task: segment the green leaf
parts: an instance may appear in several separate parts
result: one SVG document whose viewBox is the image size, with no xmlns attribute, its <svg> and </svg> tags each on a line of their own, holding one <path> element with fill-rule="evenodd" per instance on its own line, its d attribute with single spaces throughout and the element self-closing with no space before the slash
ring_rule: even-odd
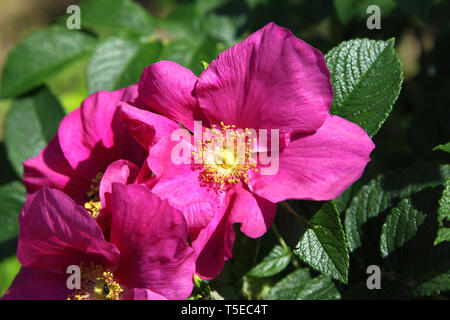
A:
<svg viewBox="0 0 450 320">
<path fill-rule="evenodd" d="M 101 35 L 133 34 L 151 35 L 154 32 L 155 20 L 141 5 L 133 1 L 127 0 L 86 0 L 80 5 L 81 15 L 81 22 L 83 27 L 90 29 Z"/>
<path fill-rule="evenodd" d="M 450 220 L 450 180 L 448 180 L 445 185 L 442 196 L 439 202 L 438 217 L 439 224 L 440 228 L 438 232 L 437 236 L 435 240 L 435 244 L 437 244 L 446 241 L 450 241 L 450 228 L 445 226 Z"/>
<path fill-rule="evenodd" d="M 310 273 L 308 269 L 299 269 L 286 277 L 279 282 L 272 288 L 267 297 L 268 300 L 335 300 L 340 299 L 340 295 L 332 280 L 329 277 L 321 276 L 315 278 L 311 278 Z"/>
<path fill-rule="evenodd" d="M 416 235 L 418 229 L 423 223 L 425 219 L 425 214 L 415 209 L 412 204 L 410 199 L 406 198 L 400 202 L 397 206 L 393 208 L 390 214 L 386 218 L 385 222 L 382 227 L 380 244 L 381 248 L 381 257 L 386 258 L 391 254 L 403 246 Z"/>
<path fill-rule="evenodd" d="M 382 41 L 363 39 L 356 39 L 344 42 L 327 53 L 326 62 L 330 72 L 334 93 L 334 97 L 331 109 L 331 113 L 342 117 L 357 124 L 365 130 L 371 137 L 375 135 L 389 115 L 401 89 L 403 78 L 401 63 L 394 49 L 394 40 Z"/>
<path fill-rule="evenodd" d="M 164 47 L 160 59 L 174 61 L 187 68 L 197 75 L 199 75 L 204 71 L 202 61 L 206 61 L 207 62 L 213 60 L 217 55 L 219 50 L 218 47 L 218 42 L 212 39 L 200 40 L 179 39 L 171 42 Z"/>
<path fill-rule="evenodd" d="M 268 255 L 258 264 L 249 271 L 247 275 L 253 277 L 269 277 L 279 273 L 285 269 L 291 260 L 291 256 L 290 252 L 286 250 L 282 247 L 280 245 L 276 245 Z"/>
<path fill-rule="evenodd" d="M 434 164 L 422 164 L 393 172 L 385 175 L 381 175 L 362 187 L 354 196 L 347 210 L 344 223 L 350 250 L 352 252 L 363 246 L 369 251 L 373 250 L 373 245 L 378 243 L 379 239 L 379 227 L 383 221 L 379 220 L 386 211 L 394 206 L 401 199 L 405 198 L 426 188 L 436 186 L 445 182 L 450 176 L 450 165 L 445 165 L 441 166 Z"/>
<path fill-rule="evenodd" d="M 14 169 L 21 178 L 23 171 L 22 162 L 35 156 L 42 150 L 56 133 L 59 123 L 65 114 L 59 102 L 45 86 L 31 95 L 13 101 L 13 104 L 9 110 L 5 120 L 5 144 L 8 157 Z"/>
<path fill-rule="evenodd" d="M 384 269 L 393 273 L 396 280 L 411 287 L 411 296 L 419 296 L 430 295 L 450 290 L 450 243 L 446 242 L 438 245 L 434 245 L 435 236 L 438 225 L 436 215 L 439 193 L 437 189 L 442 187 L 436 187 L 427 189 L 401 201 L 391 210 L 382 227 L 380 246 Z"/>
<path fill-rule="evenodd" d="M 0 211 L 0 243 L 13 239 L 18 236 L 18 217 L 26 198 L 26 191 L 24 185 L 19 181 L 14 181 L 7 184 L 0 186 L 0 204 L 1 202 Z"/>
<path fill-rule="evenodd" d="M 443 145 L 439 145 L 434 148 L 433 151 L 439 150 L 442 151 L 449 153 L 450 153 L 450 142 L 447 143 Z"/>
<path fill-rule="evenodd" d="M 95 42 L 94 38 L 82 32 L 61 27 L 52 27 L 37 32 L 26 38 L 17 44 L 12 50 L 8 57 L 3 71 L 1 93 L 2 98 L 17 96 L 24 93 L 44 83 L 47 79 L 63 69 L 68 64 L 78 59 L 91 51 Z"/>
<path fill-rule="evenodd" d="M 294 252 L 301 260 L 308 264 L 314 269 L 326 275 L 345 283 L 348 281 L 349 255 L 347 244 L 343 228 L 340 221 L 339 214 L 335 206 L 332 202 L 326 202 L 318 212 L 317 211 L 309 222 L 312 227 L 305 232 L 297 245 Z"/>
<path fill-rule="evenodd" d="M 157 61 L 160 55 L 162 46 L 159 42 L 144 43 L 118 38 L 109 38 L 100 44 L 92 56 L 87 71 L 87 85 L 89 94 L 102 90 L 109 91 L 119 89 L 134 83 L 138 82 L 144 68 Z"/>
<path fill-rule="evenodd" d="M 5 259 L 0 262 L 0 274 L 2 275 L 0 278 L 0 296 L 1 298 L 6 291 L 7 291 L 20 269 L 20 264 L 18 260 L 17 259 L 16 255 L 11 256 Z"/>
</svg>

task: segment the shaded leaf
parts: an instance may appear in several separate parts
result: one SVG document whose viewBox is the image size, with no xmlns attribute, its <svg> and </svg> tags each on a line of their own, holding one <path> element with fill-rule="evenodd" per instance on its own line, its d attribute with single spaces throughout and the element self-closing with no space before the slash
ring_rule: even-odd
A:
<svg viewBox="0 0 450 320">
<path fill-rule="evenodd" d="M 303 261 L 309 265 L 314 269 L 324 274 L 347 284 L 348 279 L 349 255 L 347 244 L 343 228 L 340 221 L 339 214 L 335 206 L 332 202 L 326 202 L 314 215 L 309 222 L 312 227 L 305 232 L 293 252 Z"/>
<path fill-rule="evenodd" d="M 93 50 L 95 39 L 87 34 L 74 30 L 69 30 L 63 27 L 52 27 L 37 32 L 26 38 L 17 44 L 12 50 L 8 57 L 3 71 L 1 93 L 2 98 L 17 96 L 24 93 L 44 83 L 47 79 L 63 69 L 68 64 L 78 59 Z"/>
</svg>

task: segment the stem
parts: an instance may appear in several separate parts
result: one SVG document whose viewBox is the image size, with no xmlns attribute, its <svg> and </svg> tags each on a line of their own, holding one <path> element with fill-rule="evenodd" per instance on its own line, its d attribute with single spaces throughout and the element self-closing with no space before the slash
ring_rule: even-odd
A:
<svg viewBox="0 0 450 320">
<path fill-rule="evenodd" d="M 286 209 L 287 211 L 291 213 L 298 218 L 303 227 L 307 229 L 310 228 L 312 228 L 311 224 L 302 216 L 298 213 L 291 207 L 287 201 L 284 201 L 280 203 L 282 207 Z"/>
<path fill-rule="evenodd" d="M 291 252 L 290 249 L 284 240 L 281 234 L 277 228 L 274 222 L 272 225 L 272 230 L 274 233 L 280 244 L 286 252 Z"/>
</svg>

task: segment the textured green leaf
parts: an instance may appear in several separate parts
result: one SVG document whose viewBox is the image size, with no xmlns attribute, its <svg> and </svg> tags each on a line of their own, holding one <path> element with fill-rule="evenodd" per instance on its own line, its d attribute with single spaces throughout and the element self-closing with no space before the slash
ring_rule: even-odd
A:
<svg viewBox="0 0 450 320">
<path fill-rule="evenodd" d="M 318 212 L 317 211 L 309 222 L 312 227 L 305 232 L 297 245 L 294 252 L 300 259 L 316 270 L 326 275 L 343 282 L 347 283 L 348 278 L 349 258 L 349 254 L 346 240 L 343 228 L 340 221 L 339 214 L 335 206 L 332 202 L 326 202 Z"/>
<path fill-rule="evenodd" d="M 282 247 L 277 244 L 268 255 L 258 264 L 249 271 L 247 275 L 254 277 L 268 277 L 277 274 L 285 269 L 289 263 L 291 258 L 290 252 L 286 250 Z"/>
<path fill-rule="evenodd" d="M 81 12 L 81 20 L 82 26 L 92 30 L 101 35 L 116 35 L 120 33 L 130 33 L 150 35 L 154 32 L 155 20 L 142 6 L 135 2 L 130 0 L 84 0 L 80 6 Z"/>
<path fill-rule="evenodd" d="M 382 227 L 380 244 L 381 248 L 381 254 L 383 258 L 387 258 L 392 253 L 403 246 L 416 235 L 418 229 L 423 223 L 425 219 L 425 214 L 415 209 L 412 204 L 410 199 L 406 198 L 400 202 L 397 206 L 393 208 L 389 215 L 386 218 L 385 222 Z"/>
<path fill-rule="evenodd" d="M 446 226 L 450 220 L 450 180 L 448 180 L 445 185 L 442 196 L 439 202 L 438 218 L 440 229 L 438 230 L 438 234 L 436 238 L 435 243 L 436 244 L 446 241 L 450 241 L 450 228 Z"/>
<path fill-rule="evenodd" d="M 436 151 L 435 150 L 445 151 L 444 152 L 450 153 L 450 142 L 447 143 L 443 145 L 439 145 L 437 146 L 432 150 Z"/>
<path fill-rule="evenodd" d="M 398 201 L 424 189 L 442 184 L 450 177 L 450 166 L 446 165 L 441 166 L 434 164 L 425 164 L 408 168 L 377 177 L 361 188 L 354 196 L 347 210 L 344 223 L 350 250 L 352 252 L 361 247 L 364 243 L 368 245 L 368 251 L 372 249 L 373 245 L 378 243 L 379 239 L 379 226 L 383 223 L 379 219 L 386 211 L 394 206 Z"/>
<path fill-rule="evenodd" d="M 22 162 L 37 155 L 47 144 L 56 133 L 59 123 L 65 114 L 59 102 L 45 86 L 31 95 L 15 100 L 8 113 L 5 120 L 5 144 L 8 157 L 14 169 L 20 177 L 23 173 Z"/>
<path fill-rule="evenodd" d="M 420 296 L 436 294 L 450 290 L 450 243 L 446 242 L 438 245 L 433 245 L 438 224 L 436 214 L 438 203 L 438 187 L 427 189 L 401 201 L 391 210 L 382 227 L 380 246 L 385 270 L 395 274 L 395 279 L 410 286 L 412 296 Z"/>
<path fill-rule="evenodd" d="M 412 296 L 420 297 L 429 296 L 435 294 L 439 294 L 442 292 L 448 292 L 450 289 L 450 271 L 436 276 L 426 281 L 415 286 L 412 291 Z"/>
<path fill-rule="evenodd" d="M 26 192 L 25 188 L 21 182 L 17 181 L 14 181 L 7 184 L 0 186 L 0 204 L 1 202 L 0 211 L 0 243 L 13 239 L 18 236 L 18 217 L 26 198 Z"/>
<path fill-rule="evenodd" d="M 268 300 L 335 300 L 341 297 L 333 282 L 329 277 L 321 276 L 315 278 L 311 278 L 310 273 L 308 269 L 299 269 L 286 277 L 279 282 L 272 288 L 267 297 Z"/>
<path fill-rule="evenodd" d="M 149 65 L 157 61 L 160 55 L 162 46 L 160 42 L 145 43 L 117 38 L 110 38 L 101 43 L 92 56 L 87 71 L 87 85 L 89 94 L 102 90 L 115 90 L 138 82 L 144 68 Z"/>
<path fill-rule="evenodd" d="M 3 71 L 1 93 L 2 98 L 16 96 L 24 93 L 42 84 L 51 76 L 60 71 L 68 64 L 81 57 L 91 51 L 95 43 L 95 39 L 82 32 L 61 27 L 52 27 L 37 32 L 26 38 L 17 44 L 12 50 L 8 57 Z"/>
<path fill-rule="evenodd" d="M 342 117 L 361 126 L 371 137 L 375 135 L 389 115 L 400 91 L 403 79 L 402 67 L 399 59 L 394 50 L 394 40 L 382 41 L 363 39 L 356 39 L 341 43 L 338 47 L 332 49 L 326 56 L 327 65 L 330 71 L 334 93 L 334 97 L 331 109 L 331 113 Z"/>
</svg>

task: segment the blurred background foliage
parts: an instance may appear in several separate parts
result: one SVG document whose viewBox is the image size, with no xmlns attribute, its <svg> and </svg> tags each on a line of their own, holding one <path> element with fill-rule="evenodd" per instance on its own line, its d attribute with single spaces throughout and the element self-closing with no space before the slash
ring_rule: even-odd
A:
<svg viewBox="0 0 450 320">
<path fill-rule="evenodd" d="M 71 4 L 82 5 L 81 22 L 86 39 L 79 40 L 87 47 L 78 54 L 64 58 L 64 67 L 54 66 L 46 71 L 44 84 L 47 88 L 39 96 L 57 97 L 62 107 L 52 116 L 58 119 L 78 106 L 87 95 L 98 90 L 113 90 L 138 81 L 143 67 L 159 60 L 173 60 L 189 68 L 198 75 L 203 71 L 202 61 L 209 63 L 219 53 L 271 21 L 292 30 L 295 35 L 325 53 L 343 41 L 355 38 L 386 39 L 396 37 L 395 48 L 402 62 L 405 79 L 401 93 L 388 120 L 374 139 L 376 147 L 369 165 L 359 184 L 363 184 L 381 173 L 423 162 L 448 162 L 448 154 L 432 150 L 436 146 L 450 141 L 450 65 L 448 57 L 450 38 L 450 1 L 440 0 L 201 0 L 192 1 L 172 0 L 137 1 L 113 0 L 68 1 L 63 0 L 2 0 L 0 4 L 0 68 L 5 64 L 5 60 L 15 44 L 42 28 L 64 28 L 67 20 L 66 8 Z M 5 80 L 0 105 L 0 187 L 17 200 L 20 209 L 23 189 L 13 181 L 20 180 L 22 161 L 36 154 L 56 130 L 40 118 L 36 120 L 36 113 L 55 113 L 35 100 L 30 100 L 21 89 L 19 81 L 16 87 L 5 88 Z M 291 260 L 293 266 L 275 277 L 255 278 L 244 276 L 252 266 L 271 250 L 279 235 L 271 231 L 258 242 L 239 236 L 234 249 L 234 259 L 227 263 L 223 274 L 212 283 L 224 298 L 265 298 L 274 283 L 299 266 L 299 261 Z M 4 138 L 8 133 L 8 124 L 4 124 L 6 115 L 11 118 L 26 116 L 17 111 L 7 113 L 13 103 L 16 111 L 22 108 L 35 109 L 36 128 L 22 128 L 25 135 L 31 136 L 34 130 L 43 132 L 42 137 L 27 143 L 15 155 L 7 154 Z M 0 243 L 0 297 L 4 292 L 20 267 L 15 256 L 16 240 L 16 236 Z M 369 30 L 366 26 L 366 8 L 373 3 L 381 7 L 381 30 Z M 331 293 L 326 297 L 342 297 L 341 290 Z M 292 218 L 280 212 L 277 221 Z M 15 210 L 2 205 L 1 212 Z M 325 289 L 330 285 L 320 280 Z M 14 102 L 10 97 L 20 95 Z M 22 143 L 20 139 L 12 143 Z"/>
</svg>

